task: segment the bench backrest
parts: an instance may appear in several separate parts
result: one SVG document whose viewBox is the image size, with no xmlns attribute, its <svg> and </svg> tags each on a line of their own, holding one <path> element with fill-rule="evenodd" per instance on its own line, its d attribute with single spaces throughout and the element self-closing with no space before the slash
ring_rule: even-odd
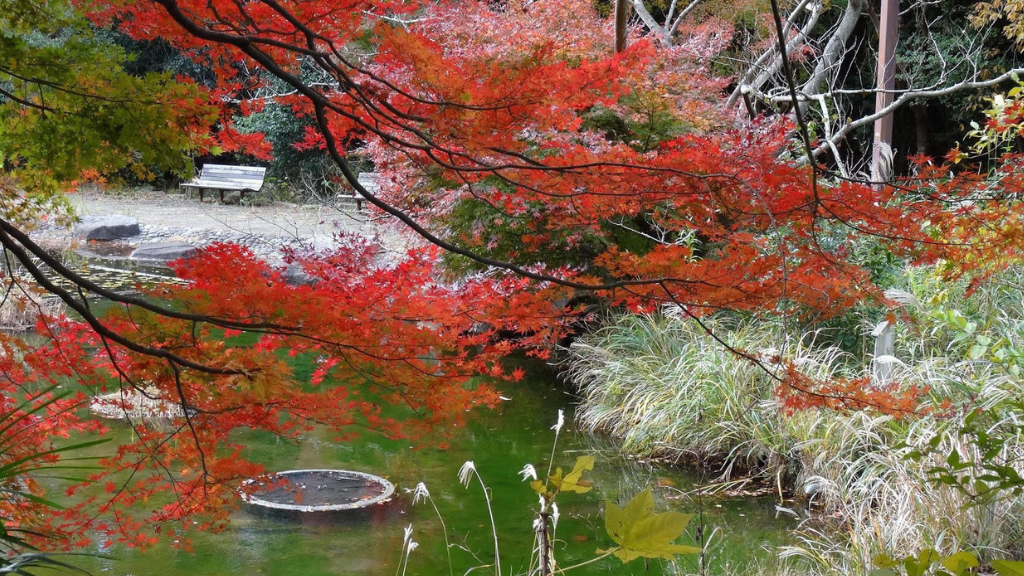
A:
<svg viewBox="0 0 1024 576">
<path fill-rule="evenodd" d="M 380 187 L 380 176 L 378 173 L 364 172 L 358 175 L 357 181 L 371 194 L 376 194 Z"/>
<path fill-rule="evenodd" d="M 257 190 L 263 185 L 266 169 L 265 167 L 206 164 L 202 167 L 199 180 L 212 183 L 219 182 L 235 187 L 243 187 Z"/>
</svg>

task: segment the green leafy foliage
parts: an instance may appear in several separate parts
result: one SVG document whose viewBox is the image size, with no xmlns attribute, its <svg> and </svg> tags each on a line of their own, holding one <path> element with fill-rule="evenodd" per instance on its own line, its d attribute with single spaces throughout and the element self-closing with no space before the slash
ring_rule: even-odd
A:
<svg viewBox="0 0 1024 576">
<path fill-rule="evenodd" d="M 971 150 L 977 153 L 997 153 L 1004 150 L 1012 151 L 1022 133 L 1021 117 L 1024 106 L 1022 99 L 1024 95 L 1024 85 L 1019 78 L 1014 77 L 1017 85 L 1004 94 L 997 94 L 989 99 L 989 105 L 985 111 L 986 121 L 982 124 L 972 121 L 970 125 L 972 129 L 966 136 L 974 140 Z"/>
<path fill-rule="evenodd" d="M 634 497 L 625 507 L 621 508 L 609 499 L 606 503 L 605 516 L 606 529 L 609 535 L 620 547 L 612 553 L 624 563 L 639 558 L 660 558 L 669 560 L 680 554 L 695 554 L 701 551 L 699 547 L 672 544 L 682 534 L 694 515 L 675 512 L 654 513 L 654 501 L 649 485 L 645 490 Z"/>
<path fill-rule="evenodd" d="M 655 148 L 662 142 L 686 132 L 688 127 L 667 107 L 665 102 L 646 92 L 639 92 L 625 97 L 619 102 L 625 113 L 621 113 L 605 108 L 597 108 L 589 113 L 585 119 L 583 126 L 603 133 L 610 140 L 621 142 L 641 152 L 647 152 Z"/>
<path fill-rule="evenodd" d="M 1024 562 L 1007 560 L 996 560 L 991 563 L 992 568 L 1001 576 L 1024 576 Z"/>
<path fill-rule="evenodd" d="M 933 549 L 927 548 L 914 555 L 909 555 L 903 558 L 893 559 L 883 555 L 877 556 L 874 561 L 879 568 L 871 572 L 871 576 L 894 576 L 898 575 L 913 576 L 966 576 L 974 572 L 979 565 L 977 558 L 973 553 L 962 551 L 947 556 L 943 556 Z"/>
<path fill-rule="evenodd" d="M 151 178 L 153 169 L 188 174 L 193 169 L 187 153 L 207 144 L 205 138 L 210 125 L 216 121 L 216 110 L 194 84 L 176 79 L 169 73 L 135 76 L 123 71 L 130 58 L 122 49 L 94 35 L 91 27 L 64 1 L 40 3 L 19 0 L 11 11 L 0 14 L 0 161 L 6 166 L 1 183 L 4 197 L 24 196 L 21 202 L 5 202 L 0 215 L 20 225 L 29 225 L 41 214 L 63 204 L 59 192 L 85 175 L 98 179 L 127 169 L 141 179 Z"/>
<path fill-rule="evenodd" d="M 1024 492 L 1024 479 L 1018 470 L 1021 463 L 1008 448 L 1010 442 L 1024 434 L 1024 425 L 1016 416 L 1024 411 L 1024 401 L 1008 400 L 986 410 L 979 409 L 967 414 L 955 431 L 965 445 L 973 448 L 968 453 L 977 454 L 974 458 L 963 456 L 959 448 L 954 447 L 943 453 L 938 450 L 942 440 L 942 435 L 935 435 L 929 442 L 927 449 L 909 452 L 908 457 L 919 459 L 931 454 L 938 454 L 942 459 L 942 465 L 932 467 L 928 472 L 935 483 L 954 487 L 969 497 L 971 505 L 985 504 L 997 498 L 1010 494 L 1017 496 Z"/>
<path fill-rule="evenodd" d="M 548 229 L 541 205 L 536 206 L 536 213 L 529 218 L 512 216 L 498 210 L 488 202 L 474 198 L 467 198 L 457 201 L 445 221 L 449 240 L 462 247 L 471 247 L 483 240 L 486 245 L 486 255 L 523 265 L 533 265 L 539 261 L 558 266 L 581 266 L 591 261 L 605 246 L 604 241 L 592 231 L 577 232 L 572 230 L 556 231 L 551 233 L 551 238 L 544 246 L 536 247 L 529 246 L 538 223 Z M 458 255 L 448 254 L 444 258 L 445 267 L 459 275 L 484 269 L 480 264 Z M 454 182 L 437 181 L 438 187 L 457 186 Z M 481 186 L 499 186 L 499 182 L 485 181 Z M 568 243 L 573 243 L 574 250 L 561 249 Z"/>
<path fill-rule="evenodd" d="M 950 429 L 936 432 L 922 448 L 908 452 L 908 458 L 920 460 L 931 456 L 941 463 L 928 469 L 929 477 L 937 484 L 953 487 L 969 497 L 969 505 L 984 505 L 1006 496 L 1018 496 L 1024 492 L 1024 479 L 1019 472 L 1023 461 L 1013 448 L 1024 435 L 1024 423 L 1019 416 L 1024 413 L 1024 402 L 1017 397 L 1013 383 L 1020 377 L 1023 356 L 1015 334 L 989 325 L 987 319 L 968 315 L 954 308 L 939 307 L 929 312 L 928 319 L 934 326 L 933 331 L 943 331 L 948 339 L 947 349 L 973 362 L 983 363 L 991 369 L 1001 372 L 1008 381 L 999 387 L 1006 390 L 995 401 L 969 404 L 964 407 L 962 420 L 950 422 Z M 943 442 L 950 435 L 959 441 L 952 444 Z"/>
</svg>

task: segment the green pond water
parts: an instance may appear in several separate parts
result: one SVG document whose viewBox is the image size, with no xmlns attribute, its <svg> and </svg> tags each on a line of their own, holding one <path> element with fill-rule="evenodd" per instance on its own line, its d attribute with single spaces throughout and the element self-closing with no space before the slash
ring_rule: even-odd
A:
<svg viewBox="0 0 1024 576">
<path fill-rule="evenodd" d="M 272 469 L 337 468 L 369 472 L 386 477 L 396 485 L 396 498 L 366 514 L 319 516 L 297 519 L 277 516 L 243 504 L 224 533 L 193 535 L 194 552 L 185 552 L 163 543 L 145 553 L 121 548 L 97 551 L 117 559 L 84 558 L 74 562 L 94 574 L 141 575 L 259 575 L 290 576 L 351 575 L 384 576 L 396 573 L 405 527 L 412 524 L 418 548 L 412 553 L 407 575 L 449 574 L 441 523 L 430 505 L 413 505 L 408 491 L 418 482 L 426 483 L 448 527 L 455 574 L 462 574 L 470 567 L 493 559 L 493 539 L 482 490 L 475 482 L 467 489 L 457 482 L 457 471 L 466 460 L 472 460 L 491 491 L 503 566 L 514 569 L 524 568 L 529 560 L 536 496 L 517 474 L 524 464 L 545 465 L 553 437 L 550 426 L 560 406 L 571 411 L 572 400 L 555 381 L 535 376 L 532 382 L 505 391 L 510 400 L 494 411 L 473 413 L 466 429 L 456 434 L 450 449 L 419 448 L 368 434 L 346 443 L 334 443 L 327 434 L 307 437 L 298 445 L 253 432 L 238 436 L 248 445 L 248 456 Z M 692 491 L 698 479 L 679 471 L 658 470 L 621 459 L 597 438 L 573 431 L 570 418 L 559 442 L 555 465 L 570 466 L 579 453 L 597 455 L 591 494 L 561 494 L 557 557 L 564 566 L 593 558 L 597 549 L 613 544 L 603 533 L 603 498 L 617 499 L 622 503 L 648 484 L 655 485 L 661 509 L 697 513 L 698 501 L 679 495 L 679 490 Z M 708 562 L 715 573 L 725 565 L 736 567 L 769 555 L 766 549 L 786 542 L 794 521 L 786 517 L 776 518 L 774 499 L 703 499 L 704 533 L 716 532 Z M 663 574 L 671 570 L 660 561 L 623 564 L 610 558 L 580 571 L 587 574 Z M 681 542 L 693 545 L 695 521 Z M 696 568 L 695 559 L 682 558 L 683 568 Z M 131 433 L 126 427 L 114 431 L 123 438 Z"/>
<path fill-rule="evenodd" d="M 573 398 L 543 365 L 531 363 L 525 383 L 501 386 L 507 401 L 494 411 L 473 411 L 464 430 L 455 430 L 448 449 L 416 447 L 367 432 L 346 443 L 332 442 L 333 434 L 313 434 L 294 444 L 257 431 L 236 436 L 248 447 L 246 456 L 274 470 L 310 468 L 339 468 L 373 473 L 387 478 L 397 486 L 393 500 L 363 515 L 308 515 L 298 519 L 272 515 L 243 503 L 224 532 L 192 534 L 193 551 L 185 552 L 165 542 L 143 553 L 120 547 L 92 549 L 113 558 L 77 557 L 71 562 L 94 574 L 184 576 L 258 575 L 289 576 L 353 575 L 388 576 L 397 573 L 405 526 L 412 525 L 418 548 L 412 552 L 406 575 L 449 575 L 448 551 L 456 574 L 494 560 L 493 538 L 483 491 L 475 481 L 467 490 L 458 482 L 457 473 L 464 462 L 471 459 L 490 489 L 504 573 L 523 574 L 529 561 L 533 536 L 531 527 L 538 498 L 517 473 L 526 463 L 545 469 L 554 437 L 551 427 L 560 408 L 566 411 L 567 421 L 556 450 L 555 466 L 571 467 L 577 455 L 594 454 L 598 460 L 591 477 L 595 486 L 591 493 L 559 495 L 560 519 L 557 530 L 556 557 L 563 567 L 590 559 L 601 549 L 614 545 L 604 533 L 602 509 L 606 497 L 623 504 L 646 485 L 653 485 L 660 509 L 702 514 L 704 535 L 714 534 L 707 559 L 710 574 L 731 571 L 772 555 L 771 548 L 792 541 L 793 518 L 776 515 L 774 498 L 718 499 L 705 497 L 700 503 L 689 495 L 699 483 L 697 477 L 680 470 L 660 470 L 623 459 L 606 440 L 573 430 Z M 577 571 L 582 574 L 669 574 L 676 569 L 662 562 L 637 560 L 625 565 L 611 557 Z M 446 551 L 442 525 L 432 507 L 421 503 L 413 507 L 410 491 L 419 482 L 425 482 L 443 517 L 452 546 Z M 679 568 L 685 573 L 696 572 L 696 557 L 681 557 Z M 111 432 L 115 439 L 128 440 L 131 429 L 115 423 Z M 696 519 L 679 543 L 695 545 Z M 97 454 L 114 448 L 109 444 L 95 448 Z M 470 574 L 494 574 L 483 568 Z"/>
</svg>

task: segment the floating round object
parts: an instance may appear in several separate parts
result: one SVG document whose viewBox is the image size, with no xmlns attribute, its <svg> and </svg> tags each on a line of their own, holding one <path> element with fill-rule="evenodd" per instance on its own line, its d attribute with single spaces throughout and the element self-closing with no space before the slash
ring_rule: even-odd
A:
<svg viewBox="0 0 1024 576">
<path fill-rule="evenodd" d="M 394 492 L 394 485 L 387 480 L 371 474 L 353 471 L 330 469 L 305 469 L 277 472 L 267 481 L 252 479 L 244 482 L 243 500 L 250 504 L 270 509 L 303 512 L 326 512 L 365 509 L 388 500 Z"/>
</svg>

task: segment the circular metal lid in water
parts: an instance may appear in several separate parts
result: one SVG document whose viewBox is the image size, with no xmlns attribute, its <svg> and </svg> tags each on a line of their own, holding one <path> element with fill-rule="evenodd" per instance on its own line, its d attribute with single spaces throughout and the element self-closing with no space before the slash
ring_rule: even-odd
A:
<svg viewBox="0 0 1024 576">
<path fill-rule="evenodd" d="M 244 483 L 246 489 L 242 497 L 249 504 L 272 509 L 305 512 L 321 512 L 351 510 L 366 508 L 387 500 L 394 493 L 394 486 L 386 479 L 370 474 L 353 471 L 329 469 L 286 470 L 274 474 L 269 482 L 249 480 Z"/>
</svg>

